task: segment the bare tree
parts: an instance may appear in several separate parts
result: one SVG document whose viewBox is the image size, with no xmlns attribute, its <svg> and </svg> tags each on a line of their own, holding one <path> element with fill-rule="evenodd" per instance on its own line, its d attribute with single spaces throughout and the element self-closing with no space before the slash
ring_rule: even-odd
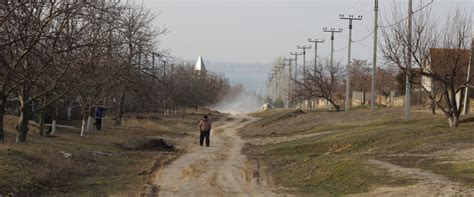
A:
<svg viewBox="0 0 474 197">
<path fill-rule="evenodd" d="M 124 41 L 123 56 L 124 58 L 121 67 L 123 79 L 119 98 L 118 114 L 116 120 L 116 125 L 119 126 L 122 124 L 128 94 L 132 88 L 131 86 L 134 70 L 139 70 L 141 57 L 146 52 L 153 53 L 157 50 L 153 47 L 157 47 L 157 37 L 162 34 L 166 33 L 166 29 L 158 29 L 152 26 L 156 18 L 151 12 L 143 7 L 127 6 L 123 12 L 120 21 L 120 26 L 119 30 L 121 34 L 121 37 Z"/>
<path fill-rule="evenodd" d="M 440 89 L 440 95 L 439 93 L 429 95 L 435 106 L 441 110 L 449 120 L 450 127 L 458 127 L 459 123 L 459 119 L 464 102 L 462 91 L 468 86 L 470 80 L 466 80 L 465 74 L 469 61 L 469 51 L 471 40 L 471 25 L 468 11 L 458 8 L 448 15 L 444 25 L 438 25 L 439 21 L 431 14 L 430 10 L 421 10 L 416 16 L 414 20 L 414 25 L 412 45 L 408 45 L 407 35 L 408 29 L 405 21 L 399 22 L 390 28 L 383 31 L 384 40 L 382 50 L 385 58 L 396 65 L 403 71 L 411 75 L 415 75 L 429 78 L 436 87 Z M 396 12 L 393 17 L 394 22 L 400 20 L 401 16 L 400 12 Z M 406 63 L 408 51 L 414 61 Z M 408 70 L 406 65 L 414 65 L 413 69 Z"/>
<path fill-rule="evenodd" d="M 371 70 L 369 66 L 368 60 L 353 59 L 350 69 L 351 81 L 351 90 L 364 92 L 364 94 L 371 89 L 371 85 L 370 81 L 371 75 Z M 363 105 L 367 101 L 364 96 L 362 103 Z"/>
<path fill-rule="evenodd" d="M 64 35 L 65 22 L 79 6 L 69 6 L 63 3 L 44 1 L 34 3 L 18 1 L 8 1 L 3 7 L 8 16 L 2 25 L 5 30 L 4 38 L 6 42 L 2 46 L 6 53 L 3 58 L 3 64 L 10 73 L 11 78 L 7 80 L 5 84 L 10 84 L 11 89 L 6 91 L 13 93 L 17 96 L 20 103 L 20 113 L 17 137 L 17 142 L 25 142 L 28 129 L 28 121 L 33 118 L 32 103 L 41 97 L 52 95 L 51 102 L 60 98 L 62 94 L 49 94 L 61 88 L 67 89 L 67 76 L 70 69 L 70 64 L 60 64 L 56 59 L 66 50 L 60 43 Z"/>
<path fill-rule="evenodd" d="M 26 142 L 29 121 L 38 116 L 42 125 L 41 114 L 53 107 L 54 112 L 61 104 L 71 99 L 80 103 L 83 121 L 90 119 L 94 106 L 109 102 L 110 106 L 117 109 L 119 125 L 126 110 L 142 109 L 146 111 L 157 110 L 161 107 L 169 107 L 173 108 L 212 104 L 218 101 L 229 86 L 227 79 L 215 74 L 197 75 L 191 66 L 175 65 L 176 69 L 165 71 L 155 67 L 155 55 L 159 58 L 165 56 L 159 47 L 158 37 L 167 30 L 154 28 L 155 16 L 147 9 L 128 4 L 82 1 L 41 1 L 33 3 L 26 1 L 8 1 L 0 3 L 0 83 L 0 118 L 3 119 L 6 102 L 9 97 L 17 97 L 20 115 L 17 130 L 17 142 Z M 0 121 L 0 140 L 4 140 L 3 121 Z M 88 126 L 83 123 L 82 136 Z M 199 87 L 206 87 L 207 92 L 199 91 Z M 110 101 L 119 100 L 118 104 Z"/>
<path fill-rule="evenodd" d="M 338 111 L 340 110 L 340 106 L 336 101 L 337 96 L 341 87 L 343 80 L 343 73 L 344 69 L 341 67 L 340 63 L 337 63 L 333 66 L 330 65 L 329 60 L 325 60 L 324 62 L 313 68 L 310 68 L 306 74 L 303 80 L 294 80 L 299 88 L 296 95 L 299 100 L 304 100 L 310 98 L 322 98 L 328 101 Z"/>
</svg>

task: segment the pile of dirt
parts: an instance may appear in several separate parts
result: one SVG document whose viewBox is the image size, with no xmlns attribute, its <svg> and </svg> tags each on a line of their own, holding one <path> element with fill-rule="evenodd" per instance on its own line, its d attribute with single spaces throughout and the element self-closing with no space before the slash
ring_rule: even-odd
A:
<svg viewBox="0 0 474 197">
<path fill-rule="evenodd" d="M 176 149 L 174 145 L 160 138 L 146 138 L 146 139 L 136 142 L 123 144 L 119 144 L 117 143 L 116 145 L 123 149 L 130 150 L 142 150 L 163 151 L 175 151 Z"/>
<path fill-rule="evenodd" d="M 148 139 L 141 145 L 142 150 L 148 150 L 167 151 L 171 151 L 175 150 L 175 149 L 174 145 L 171 144 L 162 139 Z"/>
</svg>

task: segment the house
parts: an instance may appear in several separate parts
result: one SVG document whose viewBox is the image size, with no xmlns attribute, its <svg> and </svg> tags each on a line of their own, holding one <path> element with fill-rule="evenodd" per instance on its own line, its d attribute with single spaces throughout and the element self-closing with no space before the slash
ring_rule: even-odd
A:
<svg viewBox="0 0 474 197">
<path fill-rule="evenodd" d="M 468 71 L 469 67 L 471 58 L 471 50 L 463 49 L 434 48 L 430 49 L 430 61 L 426 61 L 426 62 L 422 69 L 423 73 L 428 73 L 434 77 L 439 78 L 454 77 L 455 79 L 456 86 L 460 86 L 464 84 L 468 76 Z M 433 81 L 433 78 L 430 76 L 423 75 L 421 79 L 421 84 L 427 91 L 431 92 L 435 90 L 436 86 Z M 453 70 L 456 70 L 453 77 Z"/>
</svg>

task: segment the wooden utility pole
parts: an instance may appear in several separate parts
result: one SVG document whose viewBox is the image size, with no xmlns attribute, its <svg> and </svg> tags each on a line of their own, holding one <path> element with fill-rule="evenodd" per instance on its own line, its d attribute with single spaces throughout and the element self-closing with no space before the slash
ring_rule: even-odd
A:
<svg viewBox="0 0 474 197">
<path fill-rule="evenodd" d="M 288 76 L 288 80 L 287 97 L 288 97 L 287 106 L 288 108 L 291 107 L 290 100 L 292 99 L 291 92 L 291 84 L 292 68 L 292 62 L 295 61 L 295 68 L 297 64 L 297 63 L 296 59 L 297 55 L 295 55 L 295 59 L 288 58 L 284 58 L 284 62 L 288 62 L 288 67 L 289 71 Z M 295 72 L 296 74 L 296 71 Z"/>
<path fill-rule="evenodd" d="M 314 62 L 314 71 L 316 71 L 317 65 L 318 48 L 318 46 L 319 43 L 323 43 L 325 42 L 324 38 L 323 40 L 317 39 L 313 39 L 309 38 L 308 41 L 309 42 L 315 43 L 314 44 L 315 53 Z"/>
<path fill-rule="evenodd" d="M 408 30 L 407 43 L 408 47 L 407 54 L 407 60 L 406 64 L 407 69 L 406 74 L 406 83 L 405 102 L 405 120 L 410 120 L 411 106 L 411 84 L 410 80 L 411 74 L 411 65 L 412 57 L 411 59 L 412 53 L 412 25 L 413 5 L 412 0 L 409 0 L 408 11 L 409 16 L 408 19 Z"/>
<path fill-rule="evenodd" d="M 377 48 L 378 24 L 378 13 L 379 7 L 378 0 L 375 0 L 374 13 L 375 11 L 374 22 L 374 40 L 373 59 L 372 77 L 371 88 L 371 110 L 372 112 L 375 111 L 376 107 L 376 79 L 377 59 Z"/>
<path fill-rule="evenodd" d="M 340 19 L 347 20 L 349 20 L 349 35 L 348 54 L 348 60 L 346 78 L 346 83 L 345 102 L 345 112 L 349 112 L 350 104 L 350 78 L 350 73 L 351 57 L 352 39 L 352 35 L 353 21 L 356 20 L 362 20 L 362 16 L 360 15 L 356 17 L 352 16 L 354 15 L 350 15 L 347 17 L 343 16 L 345 15 L 340 15 Z"/>
<path fill-rule="evenodd" d="M 334 34 L 337 33 L 342 33 L 343 29 L 341 28 L 340 27 L 337 31 L 335 28 L 329 28 L 331 29 L 325 28 L 322 29 L 324 30 L 322 31 L 331 33 L 331 53 L 330 66 L 333 67 L 334 53 Z"/>
<path fill-rule="evenodd" d="M 306 49 L 310 49 L 311 47 L 312 46 L 301 45 L 303 46 L 298 45 L 297 48 L 297 49 L 301 49 L 303 50 L 302 55 L 303 53 L 303 79 L 305 78 L 306 70 L 305 62 L 306 62 L 305 56 L 306 54 Z"/>
</svg>

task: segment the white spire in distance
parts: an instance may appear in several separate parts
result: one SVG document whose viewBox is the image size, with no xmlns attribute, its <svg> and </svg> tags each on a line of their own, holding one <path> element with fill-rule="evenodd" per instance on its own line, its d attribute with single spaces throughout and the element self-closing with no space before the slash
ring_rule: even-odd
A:
<svg viewBox="0 0 474 197">
<path fill-rule="evenodd" d="M 200 55 L 197 61 L 194 69 L 197 71 L 206 72 L 207 72 L 205 65 L 201 56 Z"/>
</svg>

